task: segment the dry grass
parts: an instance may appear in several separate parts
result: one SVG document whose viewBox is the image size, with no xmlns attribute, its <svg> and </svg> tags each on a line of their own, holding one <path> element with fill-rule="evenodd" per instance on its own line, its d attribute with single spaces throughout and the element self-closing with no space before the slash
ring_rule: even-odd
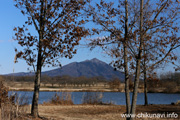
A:
<svg viewBox="0 0 180 120">
<path fill-rule="evenodd" d="M 3 103 L 1 109 L 1 120 L 16 120 L 23 119 L 27 112 L 28 108 L 27 106 L 21 106 L 14 104 L 13 104 L 10 102 L 5 102 L 7 103 Z"/>
<path fill-rule="evenodd" d="M 19 120 L 24 119 L 24 115 L 27 113 L 27 109 L 29 109 L 25 106 L 27 105 L 27 100 L 25 96 L 17 96 L 17 94 L 15 94 L 8 96 L 8 88 L 7 88 L 3 85 L 3 81 L 1 79 L 0 82 L 0 120 Z"/>
<path fill-rule="evenodd" d="M 83 96 L 82 100 L 82 104 L 88 104 L 95 105 L 102 104 L 103 103 L 102 98 L 103 98 L 103 94 L 99 92 L 86 92 Z"/>
<path fill-rule="evenodd" d="M 63 92 L 61 93 L 57 93 L 53 96 L 49 102 L 45 102 L 42 104 L 49 105 L 53 105 L 51 104 L 60 105 L 73 105 L 74 103 L 73 102 L 71 93 L 67 92 Z"/>
<path fill-rule="evenodd" d="M 124 105 L 82 105 L 71 105 L 67 106 L 63 105 L 53 105 L 49 106 L 41 105 L 39 107 L 39 111 L 40 115 L 50 119 L 50 118 L 56 120 L 121 120 L 125 119 L 121 117 L 121 113 L 122 114 L 126 112 L 126 106 Z M 151 105 L 147 106 L 139 105 L 137 107 L 137 113 L 146 113 L 146 112 L 151 114 L 156 113 L 172 113 L 174 112 L 178 114 L 179 116 L 179 118 L 172 120 L 176 120 L 180 119 L 180 106 L 172 105 Z M 158 120 L 160 119 L 158 118 L 151 119 L 146 119 L 144 118 L 140 120 Z M 161 118 L 160 120 L 167 120 L 166 118 Z M 138 120 L 140 119 L 135 119 Z M 172 119 L 167 119 L 170 120 Z"/>
<path fill-rule="evenodd" d="M 82 100 L 82 104 L 85 105 L 113 105 L 114 103 L 112 101 L 108 102 L 104 102 L 103 99 L 103 93 L 101 92 L 87 92 L 83 95 Z"/>
</svg>

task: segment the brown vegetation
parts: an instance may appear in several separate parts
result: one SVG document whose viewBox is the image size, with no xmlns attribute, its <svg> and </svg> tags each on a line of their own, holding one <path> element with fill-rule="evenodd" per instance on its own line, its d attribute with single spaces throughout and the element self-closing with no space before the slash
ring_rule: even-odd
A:
<svg viewBox="0 0 180 120">
<path fill-rule="evenodd" d="M 83 96 L 82 100 L 82 104 L 87 104 L 94 105 L 103 104 L 102 97 L 103 99 L 103 94 L 98 92 L 92 93 L 94 92 L 86 92 Z"/>
<path fill-rule="evenodd" d="M 114 105 L 113 101 L 103 101 L 103 93 L 101 92 L 86 92 L 83 96 L 82 100 L 82 104 L 85 105 Z"/>
<path fill-rule="evenodd" d="M 84 76 L 77 77 L 73 77 L 66 75 L 62 76 L 58 76 L 52 77 L 46 75 L 42 75 L 41 79 L 42 77 L 41 83 L 44 84 L 40 86 L 42 87 L 46 86 L 50 84 L 52 84 L 49 86 L 53 86 L 52 87 L 56 85 L 57 83 L 60 88 L 60 86 L 64 86 L 64 87 L 68 84 L 72 86 L 83 86 L 81 85 L 88 86 L 95 86 L 99 83 L 103 82 L 105 83 L 108 81 L 104 78 L 99 76 L 95 77 L 88 78 Z M 31 82 L 33 85 L 34 76 L 14 76 L 12 80 L 12 76 L 5 76 L 6 80 L 6 82 L 10 83 L 14 82 L 23 83 L 21 84 L 26 83 L 30 85 L 31 85 Z"/>
<path fill-rule="evenodd" d="M 73 105 L 74 104 L 72 98 L 71 93 L 67 92 L 63 92 L 61 93 L 57 93 L 53 96 L 49 102 L 45 102 L 42 104 L 47 105 Z"/>
<path fill-rule="evenodd" d="M 0 77 L 0 120 L 18 120 L 16 119 L 21 120 L 21 119 L 23 120 L 23 118 L 27 111 L 27 107 L 24 105 L 27 105 L 27 101 L 25 101 L 25 96 L 20 97 L 16 94 L 8 96 L 8 88 L 4 86 L 3 81 L 3 77 Z"/>
<path fill-rule="evenodd" d="M 179 85 L 180 81 L 179 77 L 180 73 L 165 73 L 167 74 L 162 74 L 161 73 L 160 78 L 154 77 L 156 78 L 148 78 L 148 92 L 156 92 L 171 93 L 180 93 L 180 87 Z"/>
<path fill-rule="evenodd" d="M 8 90 L 3 84 L 4 80 L 2 76 L 0 76 L 0 107 L 1 109 L 1 105 L 7 101 L 8 99 Z"/>
<path fill-rule="evenodd" d="M 108 83 L 110 88 L 112 89 L 116 89 L 120 90 L 120 87 L 121 83 L 119 79 L 117 78 L 115 78 L 109 82 Z"/>
<path fill-rule="evenodd" d="M 126 112 L 125 105 L 83 105 L 68 105 L 70 106 L 62 105 L 53 105 L 49 106 L 44 105 L 40 105 L 39 107 L 39 111 L 40 115 L 49 119 L 60 120 L 123 120 L 125 119 L 121 117 L 121 114 L 123 114 Z M 178 114 L 179 118 L 178 118 L 174 120 L 178 120 L 180 117 L 180 106 L 172 105 L 148 105 L 150 106 L 137 105 L 137 114 L 140 113 L 147 113 L 151 114 L 158 113 L 173 113 L 173 112 Z M 153 119 L 143 118 L 140 120 L 167 120 L 167 118 L 155 118 Z"/>
</svg>

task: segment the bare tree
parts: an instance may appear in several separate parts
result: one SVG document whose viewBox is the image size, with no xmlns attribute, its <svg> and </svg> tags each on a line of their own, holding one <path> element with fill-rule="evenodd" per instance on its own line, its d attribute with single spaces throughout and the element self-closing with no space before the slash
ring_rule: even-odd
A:
<svg viewBox="0 0 180 120">
<path fill-rule="evenodd" d="M 100 46 L 111 56 L 114 58 L 114 66 L 118 69 L 122 68 L 125 72 L 129 68 L 134 71 L 135 76 L 133 93 L 133 97 L 131 107 L 131 114 L 135 114 L 138 88 L 139 83 L 139 79 L 142 73 L 146 74 L 145 72 L 151 69 L 155 68 L 161 64 L 168 62 L 172 62 L 177 59 L 177 58 L 172 51 L 180 46 L 178 34 L 179 27 L 177 27 L 179 17 L 178 15 L 179 11 L 178 7 L 179 5 L 178 1 L 164 0 L 160 0 L 153 2 L 150 0 L 145 0 L 121 1 L 113 1 L 109 2 L 101 0 L 96 7 L 90 6 L 90 10 L 87 11 L 92 15 L 93 21 L 102 27 L 94 28 L 92 29 L 93 33 L 99 34 L 105 31 L 107 36 L 91 39 L 90 47 Z M 127 62 L 128 67 L 126 67 L 126 45 L 127 47 Z M 145 66 L 143 69 L 143 62 Z M 132 117 L 127 119 L 133 119 Z M 128 107 L 127 108 L 127 114 L 128 112 Z M 128 73 L 126 73 L 126 74 L 128 77 Z"/>
<path fill-rule="evenodd" d="M 108 2 L 102 0 L 98 3 L 96 7 L 90 5 L 88 10 L 86 10 L 88 14 L 91 14 L 93 19 L 92 21 L 97 24 L 101 26 L 100 28 L 92 28 L 93 34 L 93 35 L 97 33 L 98 34 L 105 32 L 109 32 L 109 36 L 100 37 L 100 38 L 91 39 L 90 47 L 93 48 L 96 46 L 101 46 L 103 50 L 107 52 L 110 56 L 115 57 L 116 60 L 112 62 L 114 67 L 119 70 L 120 68 L 124 69 L 125 73 L 125 83 L 126 101 L 127 113 L 130 113 L 130 104 L 129 85 L 129 80 L 128 61 L 129 57 L 128 52 L 129 32 L 128 9 L 128 4 L 127 0 L 123 1 L 125 2 L 120 1 L 116 1 L 118 2 L 118 7 L 114 7 L 114 1 Z M 123 3 L 124 10 L 121 9 L 122 5 Z M 116 49 L 112 49 L 113 46 Z"/>
<path fill-rule="evenodd" d="M 139 27 L 140 31 L 139 29 L 140 33 L 140 37 L 139 48 L 138 54 L 136 60 L 136 70 L 134 83 L 134 87 L 132 100 L 131 111 L 130 113 L 133 114 L 135 114 L 136 106 L 137 98 L 137 94 L 139 82 L 140 72 L 140 66 L 142 57 L 143 47 L 143 41 L 144 43 L 143 36 L 143 8 L 144 0 L 140 0 L 140 29 Z M 129 119 L 133 119 L 132 117 Z"/>
<path fill-rule="evenodd" d="M 127 53 L 128 55 L 128 49 L 127 51 L 128 47 L 128 40 L 129 28 L 128 17 L 129 19 L 128 14 L 128 2 L 129 1 L 125 0 L 125 32 L 123 44 L 124 48 L 123 47 L 124 51 L 124 57 L 123 55 L 124 60 L 124 64 L 125 78 L 125 88 L 126 102 L 126 106 L 127 114 L 131 113 L 130 112 L 130 102 L 129 87 L 129 78 L 128 63 L 128 58 Z"/>
<path fill-rule="evenodd" d="M 140 22 L 138 48 L 136 52 L 138 55 L 136 58 L 136 69 L 133 94 L 131 109 L 131 114 L 135 114 L 137 97 L 137 91 L 139 82 L 139 78 L 141 74 L 141 71 L 143 71 L 145 76 L 146 74 L 145 71 L 152 69 L 157 65 L 158 65 L 164 61 L 167 62 L 168 59 L 172 60 L 170 62 L 177 59 L 175 55 L 173 55 L 173 50 L 179 47 L 180 46 L 179 41 L 179 37 L 177 36 L 178 30 L 179 28 L 176 27 L 179 17 L 177 14 L 179 13 L 178 5 L 178 1 L 169 1 L 171 0 L 157 1 L 155 5 L 150 5 L 150 1 L 148 0 L 147 0 L 145 4 L 144 5 L 144 0 L 140 0 L 140 19 L 139 24 Z M 140 66 L 142 58 L 144 61 L 148 61 L 147 60 L 152 62 L 152 64 L 147 67 L 145 62 L 144 62 L 145 66 L 143 70 L 141 70 Z M 157 8 L 153 9 L 145 13 L 145 9 L 146 5 Z M 148 50 L 155 53 L 149 54 L 145 53 L 146 50 L 142 48 L 145 48 L 145 44 L 148 45 Z M 150 55 L 153 57 L 148 60 L 146 56 L 147 56 Z M 142 54 L 144 50 L 144 56 Z M 130 119 L 135 119 L 131 117 Z M 166 14 L 165 16 L 162 14 Z M 144 77 L 146 80 L 146 76 Z"/>
<path fill-rule="evenodd" d="M 36 72 L 34 91 L 34 95 L 33 96 L 31 113 L 33 116 L 38 117 L 38 103 L 40 84 L 42 67 L 46 65 L 51 66 L 49 65 L 55 66 L 60 65 L 59 57 L 71 58 L 76 52 L 75 46 L 78 45 L 82 37 L 86 36 L 88 32 L 82 25 L 85 21 L 79 17 L 81 13 L 81 10 L 86 3 L 86 0 L 15 0 L 15 6 L 20 9 L 22 14 L 28 17 L 28 19 L 22 27 L 14 27 L 15 34 L 15 38 L 14 38 L 23 49 L 24 50 L 15 50 L 17 54 L 17 58 L 21 58 L 25 60 L 27 64 L 33 67 Z M 33 34 L 33 32 L 28 31 L 28 26 L 32 25 L 35 27 L 36 34 Z"/>
</svg>

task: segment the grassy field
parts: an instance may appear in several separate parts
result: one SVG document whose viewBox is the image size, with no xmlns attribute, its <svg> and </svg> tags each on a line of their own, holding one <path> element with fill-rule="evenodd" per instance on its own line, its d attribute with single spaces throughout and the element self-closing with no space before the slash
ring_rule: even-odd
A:
<svg viewBox="0 0 180 120">
<path fill-rule="evenodd" d="M 123 116 L 125 112 L 125 106 L 123 105 L 39 105 L 39 113 L 42 118 L 42 119 L 47 120 L 125 120 L 125 118 L 123 118 Z M 147 106 L 139 105 L 138 107 L 137 105 L 136 120 L 179 120 L 180 118 L 180 106 L 174 105 L 151 105 Z M 28 115 L 29 113 L 30 115 L 30 106 L 28 106 L 29 108 L 29 110 L 27 110 L 27 119 L 29 118 Z"/>
</svg>

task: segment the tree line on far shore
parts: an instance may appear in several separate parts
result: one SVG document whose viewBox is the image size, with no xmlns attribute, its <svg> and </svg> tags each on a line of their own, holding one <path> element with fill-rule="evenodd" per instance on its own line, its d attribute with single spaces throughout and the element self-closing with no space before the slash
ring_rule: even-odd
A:
<svg viewBox="0 0 180 120">
<path fill-rule="evenodd" d="M 42 79 L 41 83 L 45 85 L 47 84 L 51 84 L 53 87 L 55 84 L 62 85 L 77 85 L 82 86 L 80 85 L 90 86 L 94 86 L 100 83 L 103 83 L 107 85 L 112 89 L 121 89 L 120 86 L 125 81 L 118 79 L 120 78 L 113 78 L 109 80 L 101 76 L 91 77 L 82 76 L 78 77 L 74 77 L 66 75 L 62 76 L 53 76 L 42 75 Z M 157 75 L 151 76 L 149 76 L 148 80 L 148 84 L 147 89 L 148 87 L 148 92 L 157 92 L 157 90 L 155 89 L 166 88 L 163 92 L 170 93 L 176 92 L 176 88 L 177 86 L 177 90 L 180 85 L 180 73 L 178 72 L 174 72 L 176 73 L 163 73 L 159 75 L 159 78 Z M 2 80 L 5 82 L 18 82 L 22 83 L 27 82 L 34 82 L 34 77 L 36 76 L 1 76 L 1 80 Z M 132 76 L 130 80 L 129 87 L 129 88 L 131 92 L 134 86 L 133 83 L 133 78 Z M 143 81 L 141 80 L 139 84 L 139 87 L 144 87 Z"/>
</svg>

